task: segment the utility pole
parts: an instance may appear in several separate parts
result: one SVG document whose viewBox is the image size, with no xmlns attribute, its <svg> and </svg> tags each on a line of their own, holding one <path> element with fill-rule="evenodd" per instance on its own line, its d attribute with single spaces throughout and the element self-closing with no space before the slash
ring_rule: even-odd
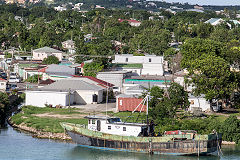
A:
<svg viewBox="0 0 240 160">
<path fill-rule="evenodd" d="M 71 88 L 69 88 L 68 99 L 69 97 L 69 104 L 68 109 L 69 107 L 69 112 L 71 112 L 70 102 L 71 92 Z"/>
</svg>

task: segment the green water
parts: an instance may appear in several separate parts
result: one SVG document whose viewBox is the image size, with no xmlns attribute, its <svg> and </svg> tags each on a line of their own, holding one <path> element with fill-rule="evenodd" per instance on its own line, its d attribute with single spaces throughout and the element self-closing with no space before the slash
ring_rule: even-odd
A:
<svg viewBox="0 0 240 160">
<path fill-rule="evenodd" d="M 197 158 L 199 157 L 171 156 L 151 155 L 140 153 L 133 153 L 110 151 L 106 151 L 81 147 L 74 144 L 69 143 L 43 139 L 32 138 L 31 135 L 17 131 L 10 127 L 6 129 L 0 129 L 0 160 L 116 160 L 166 160 L 164 159 L 171 160 L 216 160 L 221 159 L 226 160 L 230 159 L 232 160 L 236 160 L 240 159 L 240 147 L 232 146 L 223 146 L 222 150 L 223 150 L 224 157 L 220 158 L 213 156 L 208 156 Z"/>
</svg>

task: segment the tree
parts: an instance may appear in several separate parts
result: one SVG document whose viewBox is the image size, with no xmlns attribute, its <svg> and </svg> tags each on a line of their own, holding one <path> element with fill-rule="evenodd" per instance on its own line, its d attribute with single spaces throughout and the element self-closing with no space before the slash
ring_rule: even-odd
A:
<svg viewBox="0 0 240 160">
<path fill-rule="evenodd" d="M 149 114 L 152 119 L 155 120 L 156 123 L 159 124 L 169 123 L 169 118 L 173 118 L 177 115 L 176 114 L 177 109 L 181 108 L 183 109 L 188 107 L 189 105 L 188 99 L 188 95 L 186 91 L 184 91 L 184 88 L 178 84 L 176 83 L 171 83 L 171 84 L 166 94 L 163 94 L 163 90 L 158 87 L 152 87 L 152 90 L 151 88 L 150 93 L 151 99 L 149 104 L 150 108 L 150 112 Z"/>
<path fill-rule="evenodd" d="M 53 56 L 49 56 L 46 58 L 44 58 L 42 63 L 45 64 L 49 64 L 47 65 L 52 64 L 59 64 L 60 63 L 58 58 L 57 57 L 52 55 Z"/>
<path fill-rule="evenodd" d="M 193 90 L 196 95 L 199 95 L 200 93 L 205 94 L 205 98 L 211 101 L 213 100 L 211 99 L 220 99 L 229 98 L 230 96 L 237 87 L 238 82 L 234 74 L 230 71 L 230 67 L 229 65 L 223 58 L 212 55 L 204 55 L 204 58 L 193 61 L 190 68 L 188 68 L 189 74 L 190 76 L 191 74 L 191 79 L 189 82 L 193 84 L 196 88 Z"/>
<path fill-rule="evenodd" d="M 7 118 L 7 112 L 8 112 L 10 108 L 9 103 L 9 99 L 7 94 L 2 92 L 0 92 L 0 127 L 4 126 L 6 118 Z"/>
<path fill-rule="evenodd" d="M 93 62 L 91 63 L 86 63 L 83 68 L 84 70 L 84 76 L 89 76 L 96 77 L 96 74 L 104 68 L 104 64 L 103 66 L 102 63 Z"/>
</svg>

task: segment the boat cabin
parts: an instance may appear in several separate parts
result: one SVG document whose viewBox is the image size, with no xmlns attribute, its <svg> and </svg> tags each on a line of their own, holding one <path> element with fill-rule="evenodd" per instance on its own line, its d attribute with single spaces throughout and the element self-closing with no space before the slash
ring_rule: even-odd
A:
<svg viewBox="0 0 240 160">
<path fill-rule="evenodd" d="M 89 119 L 88 120 L 88 129 L 90 130 L 97 131 L 110 134 L 125 136 L 144 136 L 147 134 L 148 128 L 147 124 L 135 123 L 128 123 L 122 122 L 120 118 L 116 117 L 112 117 L 94 116 L 86 116 L 85 118 Z"/>
</svg>

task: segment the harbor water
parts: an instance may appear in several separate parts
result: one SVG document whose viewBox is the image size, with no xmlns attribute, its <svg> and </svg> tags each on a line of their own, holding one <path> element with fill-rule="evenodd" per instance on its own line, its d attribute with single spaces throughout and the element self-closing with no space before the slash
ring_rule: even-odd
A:
<svg viewBox="0 0 240 160">
<path fill-rule="evenodd" d="M 222 147 L 223 157 L 220 158 L 216 156 L 205 156 L 201 157 L 189 156 L 171 156 L 155 155 L 151 155 L 140 153 L 119 152 L 113 151 L 107 151 L 82 147 L 76 145 L 76 144 L 46 139 L 42 139 L 34 138 L 29 134 L 22 132 L 16 130 L 10 127 L 4 129 L 0 129 L 0 160 L 116 160 L 166 160 L 164 159 L 171 160 L 216 160 L 220 159 L 225 160 L 240 160 L 240 147 L 234 145 L 224 146 Z"/>
</svg>

